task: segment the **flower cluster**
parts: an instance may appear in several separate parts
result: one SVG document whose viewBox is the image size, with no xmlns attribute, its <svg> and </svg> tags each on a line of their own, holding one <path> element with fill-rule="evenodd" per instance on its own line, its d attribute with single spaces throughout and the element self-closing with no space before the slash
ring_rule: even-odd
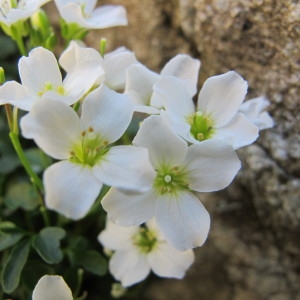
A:
<svg viewBox="0 0 300 300">
<path fill-rule="evenodd" d="M 109 263 L 109 271 L 125 288 L 145 279 L 151 270 L 160 277 L 182 278 L 194 259 L 193 248 L 202 246 L 207 238 L 210 226 L 210 215 L 197 197 L 197 192 L 212 192 L 228 187 L 242 166 L 235 150 L 252 143 L 258 138 L 259 130 L 273 127 L 273 121 L 265 110 L 269 102 L 263 97 L 244 101 L 247 90 L 247 82 L 234 71 L 208 78 L 199 92 L 196 105 L 194 101 L 197 90 L 200 61 L 181 53 L 168 61 L 159 74 L 150 70 L 135 58 L 134 53 L 122 47 L 110 53 L 104 53 L 72 39 L 82 38 L 88 29 L 127 24 L 125 9 L 119 6 L 105 6 L 95 9 L 96 1 L 67 1 L 55 0 L 62 22 L 63 35 L 69 44 L 57 60 L 52 51 L 42 46 L 35 47 L 19 59 L 18 68 L 21 82 L 7 80 L 0 88 L 0 105 L 11 105 L 26 112 L 20 121 L 21 135 L 27 139 L 32 139 L 41 150 L 55 161 L 44 170 L 42 187 L 37 184 L 47 209 L 54 211 L 73 221 L 83 219 L 99 202 L 107 215 L 106 228 L 98 235 L 98 240 L 104 247 L 113 251 Z M 0 22 L 6 29 L 31 16 L 45 1 L 36 1 L 35 6 L 29 1 L 1 1 Z M 58 298 L 71 299 L 71 292 L 60 277 L 43 277 L 34 290 L 33 299 L 42 299 L 43 287 L 58 286 Z M 16 127 L 11 127 L 12 132 L 17 132 Z M 136 119 L 141 123 L 136 127 Z"/>
</svg>

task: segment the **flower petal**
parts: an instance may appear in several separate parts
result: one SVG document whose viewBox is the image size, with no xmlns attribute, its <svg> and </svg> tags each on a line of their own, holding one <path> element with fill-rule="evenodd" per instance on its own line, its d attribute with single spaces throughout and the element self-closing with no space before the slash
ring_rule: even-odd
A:
<svg viewBox="0 0 300 300">
<path fill-rule="evenodd" d="M 98 179 L 107 185 L 127 190 L 132 190 L 140 192 L 148 191 L 152 186 L 155 175 L 155 171 L 149 161 L 149 157 L 148 150 L 144 148 L 131 146 L 117 146 L 110 148 L 108 152 L 100 162 L 93 167 L 93 173 Z"/>
<path fill-rule="evenodd" d="M 160 98 L 160 102 L 164 105 L 166 110 L 176 115 L 184 118 L 195 112 L 195 109 L 192 97 L 190 95 L 186 85 L 184 81 L 178 78 L 169 76 L 170 77 L 162 77 L 154 84 L 153 89 L 153 98 Z"/>
<path fill-rule="evenodd" d="M 59 63 L 63 69 L 67 72 L 69 72 L 74 66 L 74 65 L 90 61 L 98 61 L 102 64 L 103 63 L 103 59 L 98 51 L 93 48 L 87 47 L 80 45 L 78 41 L 74 41 L 72 40 L 67 48 L 64 50 L 59 59 Z"/>
<path fill-rule="evenodd" d="M 109 262 L 109 269 L 111 273 L 116 279 L 121 281 L 123 287 L 127 287 L 139 282 L 143 280 L 147 277 L 150 272 L 150 267 L 147 261 L 147 256 L 133 248 L 129 250 L 120 251 L 116 251 L 111 258 Z"/>
<path fill-rule="evenodd" d="M 62 79 L 58 64 L 54 54 L 50 51 L 42 47 L 38 47 L 31 50 L 28 57 L 22 57 L 19 61 L 19 72 L 21 80 L 23 85 L 38 94 L 44 90 L 45 84 L 51 84 L 55 89 L 62 84 Z"/>
<path fill-rule="evenodd" d="M 231 144 L 235 149 L 248 145 L 254 142 L 258 138 L 259 128 L 250 121 L 241 113 L 237 113 L 233 119 L 223 127 L 217 129 L 213 137 L 215 139 L 219 139 Z"/>
<path fill-rule="evenodd" d="M 135 105 L 140 105 L 149 106 L 153 91 L 153 84 L 159 79 L 159 75 L 140 64 L 135 64 L 128 68 L 126 72 L 126 84 L 125 93 L 129 95 L 130 98 Z"/>
<path fill-rule="evenodd" d="M 22 134 L 25 138 L 34 139 L 38 146 L 46 153 L 56 159 L 66 159 L 70 157 L 70 153 L 73 143 L 79 140 L 80 141 L 82 137 L 81 135 L 79 119 L 77 115 L 73 109 L 67 105 L 59 101 L 47 99 L 42 99 L 36 103 L 30 112 L 21 119 L 20 125 L 22 130 Z"/>
<path fill-rule="evenodd" d="M 207 140 L 189 147 L 185 162 L 186 164 L 186 168 L 189 179 L 189 189 L 201 192 L 210 192 L 219 190 L 228 186 L 232 181 L 240 168 L 241 164 L 232 146 L 222 141 L 212 140 Z"/>
<path fill-rule="evenodd" d="M 1 86 L 0 87 L 0 105 L 6 104 L 10 104 L 16 106 L 21 109 L 26 111 L 30 110 L 33 104 L 38 98 L 36 95 L 29 93 L 27 89 L 16 81 L 7 81 Z"/>
<path fill-rule="evenodd" d="M 235 71 L 231 71 L 224 74 L 208 78 L 204 83 L 202 88 L 199 94 L 198 99 L 197 110 L 202 111 L 205 115 L 209 115 L 215 122 L 215 127 L 220 127 L 224 125 L 232 119 L 237 112 L 245 97 L 247 90 L 247 82 L 239 75 Z"/>
<path fill-rule="evenodd" d="M 95 201 L 102 187 L 102 183 L 95 178 L 92 173 L 90 168 L 77 164 L 72 163 L 68 161 L 62 161 L 52 165 L 44 171 L 45 199 L 45 203 L 48 208 L 56 211 L 73 220 L 77 220 L 85 216 Z"/>
<path fill-rule="evenodd" d="M 66 95 L 74 97 L 74 100 L 70 103 L 66 103 L 70 105 L 81 99 L 96 83 L 102 83 L 105 77 L 105 73 L 100 61 L 95 60 L 93 61 L 88 61 L 76 64 L 67 74 L 63 82 L 63 85 Z"/>
<path fill-rule="evenodd" d="M 121 47 L 112 52 L 108 53 L 104 56 L 104 64 L 103 64 L 105 71 L 105 82 L 111 89 L 116 90 L 125 89 L 126 75 L 125 71 L 132 65 L 137 63 L 137 60 L 133 52 L 128 50 L 123 47 Z"/>
<path fill-rule="evenodd" d="M 124 7 L 120 5 L 102 5 L 104 6 L 97 7 L 92 14 L 90 18 L 86 20 L 86 24 L 87 28 L 106 28 L 116 26 L 124 26 L 128 24 L 126 13 L 126 11 Z"/>
<path fill-rule="evenodd" d="M 185 81 L 186 87 L 192 97 L 196 93 L 198 80 L 198 76 L 200 65 L 200 61 L 189 56 L 184 54 L 178 54 L 167 63 L 162 70 L 161 73 L 162 76 L 174 76 L 181 79 Z"/>
<path fill-rule="evenodd" d="M 243 113 L 247 118 L 250 121 L 255 125 L 261 130 L 273 127 L 274 126 L 274 122 L 273 120 L 268 113 L 269 112 L 263 111 L 269 106 L 270 102 L 264 97 L 259 97 L 251 99 L 250 99 L 243 103 L 240 108 L 239 112 Z"/>
<path fill-rule="evenodd" d="M 153 250 L 148 255 L 148 261 L 153 272 L 157 275 L 161 277 L 176 278 L 180 279 L 184 277 L 186 270 L 191 266 L 194 261 L 194 255 L 193 250 L 190 249 L 185 251 L 179 251 L 172 247 L 166 242 L 159 242 Z"/>
<path fill-rule="evenodd" d="M 73 300 L 72 293 L 70 289 L 62 277 L 57 275 L 44 275 L 44 276 L 40 278 L 33 291 L 32 298 L 32 300 L 51 300 L 55 299 L 66 300 Z"/>
<path fill-rule="evenodd" d="M 127 227 L 119 226 L 107 220 L 106 224 L 106 228 L 98 235 L 98 240 L 104 247 L 109 249 L 112 250 L 120 250 L 130 248 L 132 247 L 132 243 L 131 239 L 133 235 L 139 232 L 139 227 L 137 226 L 133 226 Z"/>
<path fill-rule="evenodd" d="M 143 193 L 135 193 L 131 192 L 121 191 L 115 188 L 111 188 L 107 194 L 103 198 L 101 203 L 108 216 L 108 219 L 117 224 L 122 226 L 126 226 L 139 225 L 149 220 L 154 216 L 154 212 L 157 199 L 156 195 L 151 191 Z"/>
<path fill-rule="evenodd" d="M 145 147 L 149 150 L 150 160 L 155 168 L 162 165 L 177 165 L 181 163 L 184 159 L 187 151 L 187 143 L 182 139 L 174 134 L 161 117 L 153 115 L 145 119 L 141 125 L 139 130 L 136 136 L 133 141 L 133 144 L 138 146 Z"/>
<path fill-rule="evenodd" d="M 210 228 L 210 216 L 202 204 L 196 196 L 190 192 L 183 192 L 177 193 L 176 197 L 169 195 L 160 197 L 157 202 L 156 213 L 155 217 L 159 228 L 162 232 L 168 242 L 173 246 L 180 251 L 188 250 L 195 247 L 202 246 L 206 239 Z"/>
<path fill-rule="evenodd" d="M 133 106 L 127 96 L 122 94 L 116 93 L 103 84 L 101 86 L 89 94 L 83 102 L 81 118 L 82 129 L 85 130 L 92 126 L 95 132 L 99 133 L 103 139 L 107 140 L 108 144 L 114 142 L 121 137 L 129 125 L 131 121 L 133 113 Z"/>
</svg>

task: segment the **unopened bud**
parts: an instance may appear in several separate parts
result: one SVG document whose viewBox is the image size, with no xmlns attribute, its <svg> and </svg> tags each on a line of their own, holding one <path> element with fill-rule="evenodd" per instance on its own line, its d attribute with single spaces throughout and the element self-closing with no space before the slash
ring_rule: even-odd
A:
<svg viewBox="0 0 300 300">
<path fill-rule="evenodd" d="M 3 68 L 1 66 L 0 69 L 0 85 L 2 85 L 5 81 L 5 73 Z"/>
</svg>

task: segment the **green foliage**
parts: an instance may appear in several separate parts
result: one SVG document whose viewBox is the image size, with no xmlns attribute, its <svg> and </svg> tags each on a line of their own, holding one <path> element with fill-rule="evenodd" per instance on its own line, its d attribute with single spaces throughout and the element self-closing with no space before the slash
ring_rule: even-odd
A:
<svg viewBox="0 0 300 300">
<path fill-rule="evenodd" d="M 0 225 L 0 251 L 1 251 L 14 245 L 21 240 L 21 239 L 24 235 L 24 233 L 19 230 L 13 223 L 9 222 L 1 222 Z"/>
<path fill-rule="evenodd" d="M 38 196 L 35 190 L 32 185 L 28 182 L 24 181 L 19 181 L 21 182 L 14 182 L 9 185 L 7 192 L 4 198 L 4 202 L 8 208 L 12 211 L 14 211 L 19 208 L 21 208 L 27 211 L 30 211 L 35 209 L 38 205 Z"/>
<path fill-rule="evenodd" d="M 64 238 L 66 233 L 62 228 L 56 227 L 46 227 L 39 232 L 34 238 L 32 244 L 35 249 L 42 259 L 46 262 L 50 264 L 55 264 L 61 262 L 63 258 L 63 253 L 60 247 L 60 240 Z"/>
<path fill-rule="evenodd" d="M 5 262 L 2 270 L 1 279 L 3 289 L 6 293 L 10 293 L 14 291 L 18 287 L 21 273 L 25 264 L 26 263 L 30 248 L 30 241 L 27 239 L 21 241 L 16 245 L 15 245 L 10 254 Z"/>
</svg>

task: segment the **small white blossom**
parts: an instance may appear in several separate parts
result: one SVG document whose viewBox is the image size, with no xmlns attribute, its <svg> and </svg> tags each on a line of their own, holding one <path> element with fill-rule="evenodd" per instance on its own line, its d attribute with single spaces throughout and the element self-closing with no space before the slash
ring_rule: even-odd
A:
<svg viewBox="0 0 300 300">
<path fill-rule="evenodd" d="M 81 116 L 79 117 L 72 107 L 60 101 L 46 98 L 38 102 L 27 115 L 22 118 L 21 123 L 22 133 L 24 137 L 33 139 L 40 148 L 50 156 L 60 161 L 47 168 L 44 173 L 45 201 L 48 208 L 55 210 L 72 219 L 80 219 L 86 214 L 96 199 L 102 187 L 103 183 L 110 186 L 114 186 L 124 189 L 142 191 L 148 190 L 152 184 L 155 173 L 149 162 L 147 149 L 133 146 L 120 146 L 108 147 L 121 137 L 127 128 L 131 120 L 133 112 L 132 104 L 126 95 L 119 94 L 109 89 L 104 85 L 102 85 L 87 96 L 82 105 Z"/>
<path fill-rule="evenodd" d="M 59 62 L 63 69 L 68 72 L 78 64 L 86 62 L 88 63 L 93 62 L 101 65 L 105 73 L 104 80 L 101 73 L 99 80 L 104 82 L 107 86 L 114 90 L 124 90 L 125 86 L 125 73 L 126 69 L 132 65 L 137 63 L 136 57 L 132 51 L 130 51 L 123 47 L 121 47 L 111 52 L 106 54 L 102 57 L 98 51 L 93 48 L 86 47 L 82 45 L 75 41 L 71 41 L 67 48 L 60 57 Z"/>
<path fill-rule="evenodd" d="M 191 98 L 196 92 L 196 87 L 198 78 L 198 74 L 200 66 L 200 61 L 192 58 L 188 55 L 180 54 L 173 58 L 165 65 L 160 74 L 154 72 L 142 65 L 132 65 L 126 72 L 126 87 L 125 92 L 129 95 L 135 106 L 135 111 L 150 114 L 159 114 L 159 110 L 163 108 L 163 104 L 160 98 L 153 94 L 153 86 L 161 77 L 168 76 L 173 76 L 182 80 Z"/>
<path fill-rule="evenodd" d="M 17 1 L 7 0 L 0 0 L 0 23 L 2 23 L 8 26 L 9 26 L 19 21 L 22 21 L 27 19 L 33 15 L 41 6 L 50 1 L 51 0 L 38 0 L 34 1 L 30 0 L 21 0 Z"/>
<path fill-rule="evenodd" d="M 222 140 L 228 142 L 236 149 L 250 144 L 256 140 L 258 136 L 258 128 L 247 119 L 244 114 L 238 111 L 244 99 L 247 89 L 247 82 L 233 70 L 224 74 L 208 78 L 204 83 L 202 88 L 198 96 L 197 106 L 195 110 L 193 99 L 190 96 L 183 82 L 173 77 L 166 77 L 159 80 L 153 87 L 155 97 L 159 99 L 165 106 L 165 111 L 160 112 L 170 123 L 175 132 L 190 143 L 200 143 L 206 140 Z"/>
<path fill-rule="evenodd" d="M 244 114 L 247 118 L 251 122 L 258 127 L 259 130 L 262 130 L 270 128 L 274 126 L 274 122 L 267 111 L 264 110 L 269 106 L 270 102 L 264 97 L 258 97 L 256 98 L 250 99 L 246 101 L 240 106 L 239 111 L 240 112 Z"/>
<path fill-rule="evenodd" d="M 145 279 L 151 271 L 161 277 L 174 278 L 181 279 L 185 274 L 186 270 L 190 267 L 194 260 L 194 254 L 192 250 L 178 251 L 168 244 L 153 220 L 141 227 L 136 226 L 130 227 L 120 227 L 108 221 L 105 230 L 100 233 L 98 239 L 103 246 L 115 251 L 109 262 L 109 269 L 111 274 L 125 287 L 135 284 Z"/>
<path fill-rule="evenodd" d="M 114 26 L 118 26 L 127 25 L 128 21 L 127 20 L 126 11 L 124 7 L 119 5 L 104 5 L 96 8 L 97 0 L 55 0 L 56 5 L 59 11 L 60 15 L 66 22 L 71 23 L 75 23 L 83 28 L 92 29 L 99 29 L 106 28 Z"/>
<path fill-rule="evenodd" d="M 145 147 L 149 150 L 150 160 L 157 173 L 151 190 L 144 193 L 135 193 L 113 188 L 105 195 L 102 201 L 102 206 L 106 210 L 111 221 L 122 226 L 138 225 L 148 221 L 154 216 L 158 226 L 168 242 L 179 250 L 185 250 L 202 245 L 206 240 L 210 225 L 210 216 L 193 191 L 200 192 L 209 192 L 219 190 L 228 186 L 234 178 L 240 167 L 240 161 L 231 145 L 219 140 L 210 140 L 189 146 L 183 139 L 173 133 L 171 129 L 167 127 L 160 116 L 153 115 L 144 120 L 132 144 L 138 146 Z"/>
<path fill-rule="evenodd" d="M 7 81 L 4 85 L 0 87 L 0 104 L 12 104 L 25 111 L 30 111 L 34 103 L 43 97 L 60 100 L 70 105 L 81 99 L 95 84 L 97 78 L 104 78 L 104 71 L 101 65 L 89 62 L 78 64 L 67 73 L 66 77 L 62 81 L 62 76 L 56 58 L 52 52 L 41 47 L 38 47 L 30 51 L 29 57 L 22 57 L 19 61 L 18 67 L 22 84 L 15 81 Z"/>
<path fill-rule="evenodd" d="M 44 275 L 44 276 L 40 278 L 33 291 L 32 298 L 32 300 L 73 300 L 72 293 L 70 289 L 62 277 L 57 275 Z"/>
</svg>

